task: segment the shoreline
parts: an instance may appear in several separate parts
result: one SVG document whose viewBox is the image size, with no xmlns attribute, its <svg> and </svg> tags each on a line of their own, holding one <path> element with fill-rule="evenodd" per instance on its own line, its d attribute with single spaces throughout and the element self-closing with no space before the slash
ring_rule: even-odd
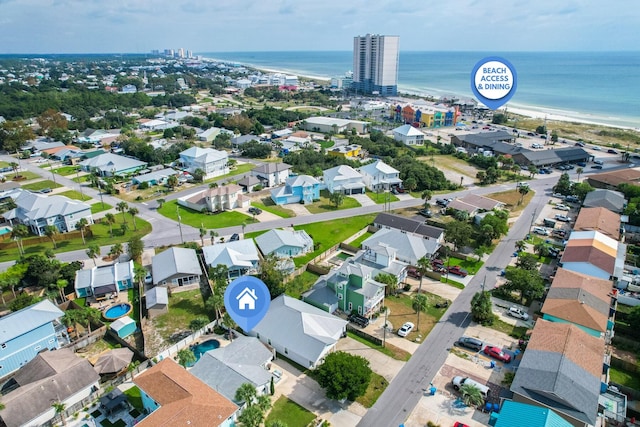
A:
<svg viewBox="0 0 640 427">
<path fill-rule="evenodd" d="M 560 110 L 556 108 L 522 104 L 507 104 L 499 108 L 495 111 L 505 112 L 505 111 L 534 119 L 545 119 L 551 121 L 574 123 L 602 126 L 626 130 L 640 131 L 640 126 L 635 126 L 626 124 L 614 123 L 616 121 L 625 121 L 624 118 L 611 117 L 609 121 L 604 117 L 586 113 Z M 203 57 L 205 60 L 242 65 L 262 72 L 283 74 L 288 75 L 293 75 L 310 80 L 315 80 L 325 82 L 331 82 L 331 77 L 311 75 L 300 71 L 283 69 L 267 68 L 248 63 L 208 57 Z M 454 91 L 437 89 L 433 89 L 435 93 L 429 93 L 425 90 L 421 90 L 413 88 L 407 88 L 398 84 L 398 96 L 406 95 L 422 97 L 423 98 L 430 97 L 436 99 L 446 95 L 451 97 L 451 95 L 475 99 L 474 97 L 468 94 L 461 94 Z"/>
</svg>

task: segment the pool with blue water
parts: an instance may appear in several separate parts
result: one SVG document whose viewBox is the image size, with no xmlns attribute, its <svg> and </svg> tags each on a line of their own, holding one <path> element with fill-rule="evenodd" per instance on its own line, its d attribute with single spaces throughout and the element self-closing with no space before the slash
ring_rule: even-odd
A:
<svg viewBox="0 0 640 427">
<path fill-rule="evenodd" d="M 190 347 L 196 357 L 196 361 L 199 360 L 202 355 L 208 351 L 219 348 L 220 344 L 218 340 L 211 339 Z"/>
</svg>

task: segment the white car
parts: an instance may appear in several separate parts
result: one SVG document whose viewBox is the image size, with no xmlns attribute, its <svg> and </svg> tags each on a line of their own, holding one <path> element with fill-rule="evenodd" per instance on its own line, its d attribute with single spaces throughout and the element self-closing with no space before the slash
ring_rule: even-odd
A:
<svg viewBox="0 0 640 427">
<path fill-rule="evenodd" d="M 570 209 L 570 207 L 566 205 L 562 204 L 556 204 L 555 207 L 555 209 L 566 211 L 569 211 Z"/>
<path fill-rule="evenodd" d="M 527 321 L 529 318 L 528 314 L 518 307 L 513 306 L 507 311 L 507 315 L 519 319 Z"/>
<path fill-rule="evenodd" d="M 601 147 L 597 146 L 593 146 L 592 149 L 593 150 L 597 151 L 601 151 L 602 150 Z"/>
<path fill-rule="evenodd" d="M 557 214 L 555 216 L 556 221 L 557 220 L 563 222 L 571 222 L 571 218 L 565 215 Z"/>
<path fill-rule="evenodd" d="M 401 337 L 405 337 L 413 330 L 414 326 L 415 325 L 411 322 L 407 322 L 402 325 L 402 326 L 397 332 L 397 334 Z"/>
<path fill-rule="evenodd" d="M 543 227 L 535 226 L 537 227 L 533 227 L 533 232 L 540 235 L 547 236 L 550 234 L 548 229 L 547 229 Z"/>
</svg>

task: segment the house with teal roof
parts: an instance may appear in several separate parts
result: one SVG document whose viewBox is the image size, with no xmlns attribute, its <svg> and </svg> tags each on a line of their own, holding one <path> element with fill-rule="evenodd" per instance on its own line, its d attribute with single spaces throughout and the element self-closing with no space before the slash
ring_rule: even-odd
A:
<svg viewBox="0 0 640 427">
<path fill-rule="evenodd" d="M 499 412 L 493 412 L 490 417 L 489 425 L 495 427 L 510 427 L 524 425 L 522 420 L 526 420 L 526 427 L 572 427 L 571 423 L 561 417 L 555 412 L 549 408 L 521 403 L 507 400 L 503 402 L 502 407 Z"/>
</svg>

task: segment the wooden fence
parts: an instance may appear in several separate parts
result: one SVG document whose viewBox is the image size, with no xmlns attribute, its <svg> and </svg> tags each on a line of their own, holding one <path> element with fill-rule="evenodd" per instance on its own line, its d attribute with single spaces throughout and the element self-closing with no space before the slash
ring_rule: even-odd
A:
<svg viewBox="0 0 640 427">
<path fill-rule="evenodd" d="M 379 338 L 371 335 L 355 327 L 350 324 L 347 324 L 346 327 L 347 331 L 351 332 L 358 336 L 363 338 L 377 345 L 382 345 L 383 341 Z"/>
</svg>

